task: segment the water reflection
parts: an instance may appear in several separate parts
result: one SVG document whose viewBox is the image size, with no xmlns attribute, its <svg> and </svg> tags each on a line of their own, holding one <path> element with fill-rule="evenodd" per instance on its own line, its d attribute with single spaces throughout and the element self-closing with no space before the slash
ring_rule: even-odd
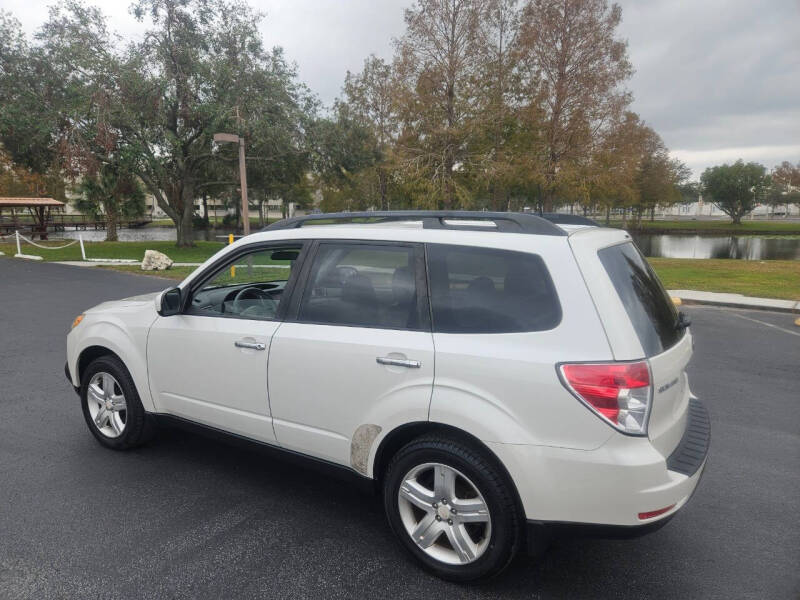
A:
<svg viewBox="0 0 800 600">
<path fill-rule="evenodd" d="M 800 260 L 800 236 L 714 236 L 647 234 L 632 233 L 633 238 L 644 254 L 649 257 L 682 258 L 723 258 L 753 260 L 777 259 L 790 260 Z"/>
<path fill-rule="evenodd" d="M 167 227 L 151 227 L 149 228 L 136 228 L 132 229 L 124 228 L 118 229 L 118 241 L 175 241 L 177 237 L 176 229 Z M 105 230 L 88 230 L 78 231 L 70 230 L 68 231 L 48 234 L 50 239 L 77 239 L 80 235 L 84 241 L 104 241 L 106 236 Z M 193 233 L 194 239 L 200 241 L 226 241 L 232 231 L 218 230 L 209 231 L 196 229 Z"/>
</svg>

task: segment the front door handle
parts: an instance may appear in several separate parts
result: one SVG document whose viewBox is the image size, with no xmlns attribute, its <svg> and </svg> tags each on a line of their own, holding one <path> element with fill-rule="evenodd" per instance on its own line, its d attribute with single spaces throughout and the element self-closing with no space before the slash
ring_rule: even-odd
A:
<svg viewBox="0 0 800 600">
<path fill-rule="evenodd" d="M 241 340 L 235 341 L 235 346 L 240 348 L 244 348 L 262 351 L 266 349 L 266 344 L 258 342 L 249 342 Z"/>
<path fill-rule="evenodd" d="M 387 357 L 376 357 L 376 362 L 379 364 L 404 367 L 409 368 L 421 368 L 421 363 L 420 361 Z"/>
</svg>

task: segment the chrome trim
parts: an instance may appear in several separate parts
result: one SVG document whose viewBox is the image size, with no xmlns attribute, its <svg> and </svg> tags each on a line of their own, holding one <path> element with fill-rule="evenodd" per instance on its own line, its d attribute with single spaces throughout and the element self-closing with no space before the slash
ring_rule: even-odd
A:
<svg viewBox="0 0 800 600">
<path fill-rule="evenodd" d="M 235 346 L 240 348 L 244 348 L 262 351 L 266 349 L 266 344 L 258 342 L 248 342 L 239 340 L 234 342 Z"/>
<path fill-rule="evenodd" d="M 401 359 L 389 357 L 376 357 L 376 362 L 380 364 L 392 366 L 396 366 L 410 368 L 421 368 L 421 362 L 414 360 Z"/>
</svg>

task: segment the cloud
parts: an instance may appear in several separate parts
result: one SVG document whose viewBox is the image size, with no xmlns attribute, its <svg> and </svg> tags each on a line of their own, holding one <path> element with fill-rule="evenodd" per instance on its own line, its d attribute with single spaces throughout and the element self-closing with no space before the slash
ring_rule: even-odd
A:
<svg viewBox="0 0 800 600">
<path fill-rule="evenodd" d="M 709 150 L 693 150 L 675 149 L 670 152 L 671 156 L 680 160 L 693 170 L 694 175 L 697 179 L 707 167 L 722 164 L 730 164 L 740 159 L 746 162 L 757 162 L 763 164 L 769 169 L 788 159 L 795 163 L 798 159 L 793 157 L 800 157 L 800 144 L 793 145 L 753 146 L 727 147 Z"/>
<path fill-rule="evenodd" d="M 300 76 L 326 104 L 331 104 L 339 94 L 347 71 L 361 71 L 364 60 L 371 52 L 386 59 L 392 59 L 392 38 L 401 36 L 404 30 L 403 9 L 411 4 L 411 0 L 349 0 L 345 2 L 329 0 L 268 0 L 252 3 L 268 15 L 260 27 L 267 47 L 279 45 L 285 49 L 287 57 L 297 63 Z"/>
<path fill-rule="evenodd" d="M 635 96 L 633 108 L 660 134 L 676 156 L 683 157 L 697 177 L 707 166 L 740 158 L 761 162 L 769 167 L 782 160 L 800 160 L 800 46 L 796 41 L 800 14 L 799 5 L 793 0 L 775 0 L 768 4 L 748 1 L 710 0 L 689 3 L 670 0 L 624 0 L 621 34 L 629 39 L 629 52 L 636 71 L 629 85 Z"/>
</svg>

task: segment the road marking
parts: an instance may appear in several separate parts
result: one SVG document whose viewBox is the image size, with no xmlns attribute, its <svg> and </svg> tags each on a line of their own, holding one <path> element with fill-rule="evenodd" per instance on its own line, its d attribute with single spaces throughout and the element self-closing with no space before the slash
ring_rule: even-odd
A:
<svg viewBox="0 0 800 600">
<path fill-rule="evenodd" d="M 800 333 L 786 329 L 776 325 L 756 319 L 737 313 L 732 312 L 731 314 L 736 317 L 757 323 L 764 325 L 768 327 L 776 329 L 795 336 L 800 336 Z"/>
</svg>

